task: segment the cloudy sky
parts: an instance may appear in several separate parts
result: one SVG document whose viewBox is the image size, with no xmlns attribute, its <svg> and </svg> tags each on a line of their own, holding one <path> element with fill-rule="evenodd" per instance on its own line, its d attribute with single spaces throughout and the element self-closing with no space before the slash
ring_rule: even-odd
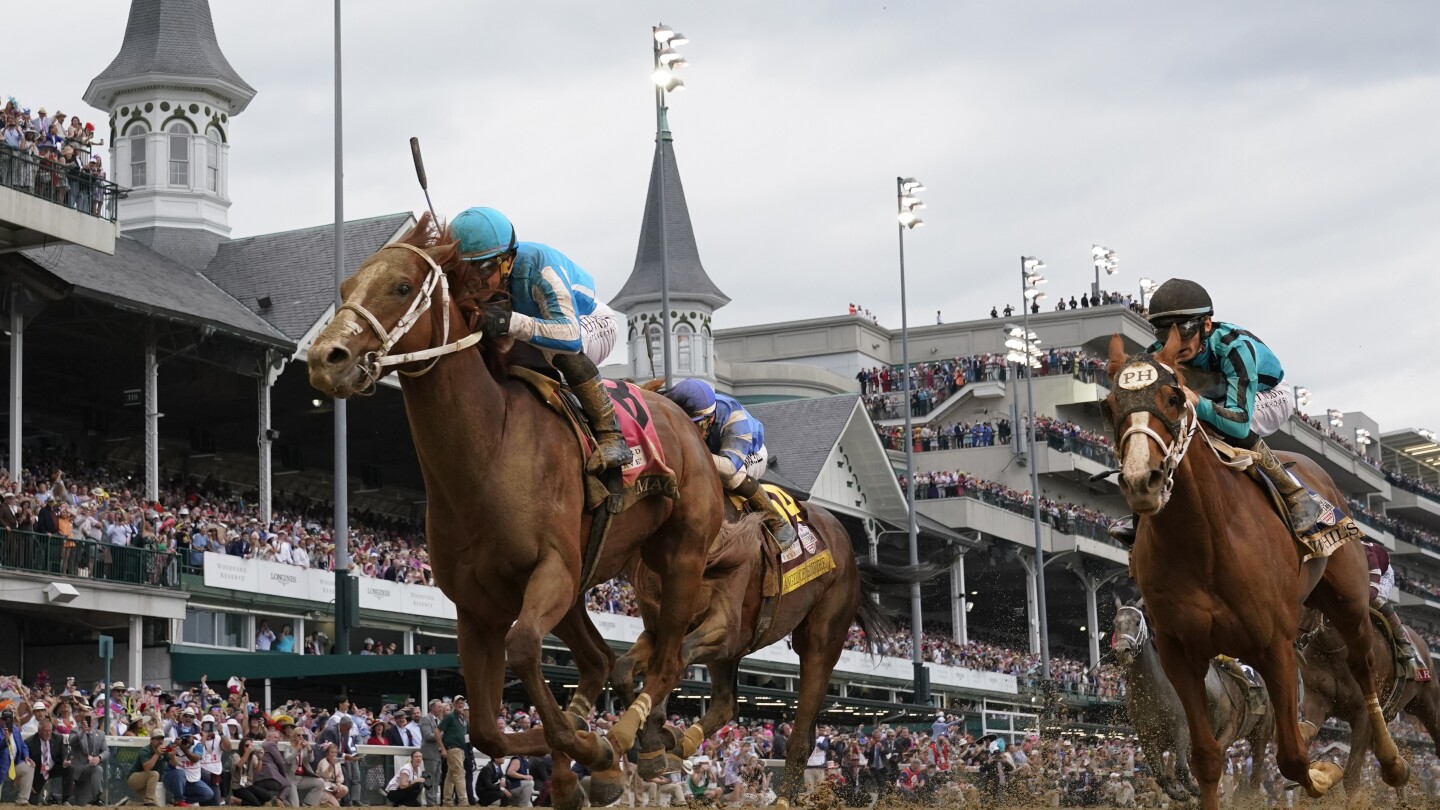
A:
<svg viewBox="0 0 1440 810">
<path fill-rule="evenodd" d="M 633 262 L 653 145 L 648 26 L 662 20 L 689 35 L 687 92 L 673 97 L 671 124 L 703 259 L 711 275 L 735 301 L 716 317 L 720 327 L 841 313 L 851 300 L 875 310 L 885 325 L 899 326 L 893 187 L 897 173 L 925 181 L 926 225 L 907 242 L 913 320 L 962 320 L 1018 300 L 1017 255 L 1034 253 L 1048 261 L 1052 295 L 1089 289 L 1089 245 L 1098 241 L 1120 252 L 1119 290 L 1134 289 L 1139 278 L 1189 277 L 1207 284 L 1223 316 L 1257 332 L 1279 352 L 1291 380 L 1316 392 L 1311 411 L 1365 409 L 1386 428 L 1439 427 L 1440 376 L 1419 369 L 1440 337 L 1435 270 L 1440 266 L 1440 6 L 1431 0 L 1165 3 L 1129 2 L 939 2 L 513 3 L 347 0 L 345 7 L 346 214 L 352 218 L 422 208 L 405 143 L 412 134 L 423 139 L 435 203 L 444 216 L 478 203 L 500 207 L 518 223 L 522 237 L 555 244 L 594 273 L 603 294 L 618 291 Z M 232 225 L 241 236 L 332 221 L 331 21 L 328 2 L 212 0 L 219 38 L 229 60 L 260 93 L 231 131 Z M 12 67 L 0 92 L 73 112 L 89 80 L 109 62 L 121 43 L 128 4 L 115 0 L 70 0 L 59 18 L 48 4 L 26 4 L 7 11 L 7 29 L 35 34 L 11 39 Z"/>
</svg>

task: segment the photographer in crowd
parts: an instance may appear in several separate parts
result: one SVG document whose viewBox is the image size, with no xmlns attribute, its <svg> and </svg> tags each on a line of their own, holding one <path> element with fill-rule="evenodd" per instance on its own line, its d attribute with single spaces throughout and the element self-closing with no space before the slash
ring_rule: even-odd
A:
<svg viewBox="0 0 1440 810">
<path fill-rule="evenodd" d="M 160 802 L 157 792 L 157 786 L 164 783 L 164 777 L 171 768 L 178 765 L 174 749 L 167 744 L 163 730 L 158 728 L 151 731 L 148 746 L 138 755 L 127 779 L 128 788 L 140 799 L 144 806 L 157 806 Z"/>
<path fill-rule="evenodd" d="M 421 806 L 420 797 L 427 780 L 427 775 L 424 770 L 423 757 L 420 750 L 412 751 L 408 761 L 398 769 L 387 785 L 385 792 L 388 803 L 392 806 L 403 806 L 416 807 Z"/>
</svg>

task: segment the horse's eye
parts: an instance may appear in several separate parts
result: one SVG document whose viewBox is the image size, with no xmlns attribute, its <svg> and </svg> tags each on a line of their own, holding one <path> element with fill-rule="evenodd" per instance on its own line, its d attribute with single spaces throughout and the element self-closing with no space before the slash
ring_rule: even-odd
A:
<svg viewBox="0 0 1440 810">
<path fill-rule="evenodd" d="M 409 295 L 412 291 L 412 286 L 407 282 L 403 282 L 396 286 L 396 294 L 402 296 Z"/>
</svg>

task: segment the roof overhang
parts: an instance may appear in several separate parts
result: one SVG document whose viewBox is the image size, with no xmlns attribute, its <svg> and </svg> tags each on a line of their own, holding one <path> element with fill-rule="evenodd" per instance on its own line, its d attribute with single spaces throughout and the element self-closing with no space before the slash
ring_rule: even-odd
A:
<svg viewBox="0 0 1440 810">
<path fill-rule="evenodd" d="M 85 102 L 98 109 L 112 111 L 116 99 L 123 93 L 153 89 L 181 89 L 206 91 L 225 99 L 230 105 L 227 114 L 233 116 L 242 113 L 256 94 L 256 90 L 247 85 L 216 77 L 202 77 L 153 72 L 110 78 L 97 78 L 92 81 L 82 97 Z"/>
</svg>

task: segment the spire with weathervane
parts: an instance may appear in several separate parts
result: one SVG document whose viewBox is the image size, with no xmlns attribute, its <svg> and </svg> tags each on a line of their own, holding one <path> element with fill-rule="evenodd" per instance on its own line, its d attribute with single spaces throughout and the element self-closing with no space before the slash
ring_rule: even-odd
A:
<svg viewBox="0 0 1440 810">
<path fill-rule="evenodd" d="M 628 341 L 631 372 L 636 378 L 661 375 L 663 322 L 661 311 L 662 228 L 665 234 L 671 315 L 673 371 L 675 378 L 697 377 L 715 381 L 715 363 L 711 322 L 714 311 L 731 301 L 707 275 L 701 262 L 674 151 L 673 140 L 666 121 L 657 139 L 636 258 L 630 277 L 609 305 L 628 316 Z M 664 186 L 663 222 L 659 193 Z"/>
<path fill-rule="evenodd" d="M 231 118 L 244 110 L 257 92 L 231 66 L 218 44 L 208 0 L 132 0 L 121 50 L 107 68 L 92 80 L 84 96 L 86 102 L 109 113 L 111 156 L 110 178 L 131 191 L 118 207 L 121 231 L 189 267 L 203 267 L 213 256 L 219 243 L 229 237 L 228 149 Z"/>
</svg>

